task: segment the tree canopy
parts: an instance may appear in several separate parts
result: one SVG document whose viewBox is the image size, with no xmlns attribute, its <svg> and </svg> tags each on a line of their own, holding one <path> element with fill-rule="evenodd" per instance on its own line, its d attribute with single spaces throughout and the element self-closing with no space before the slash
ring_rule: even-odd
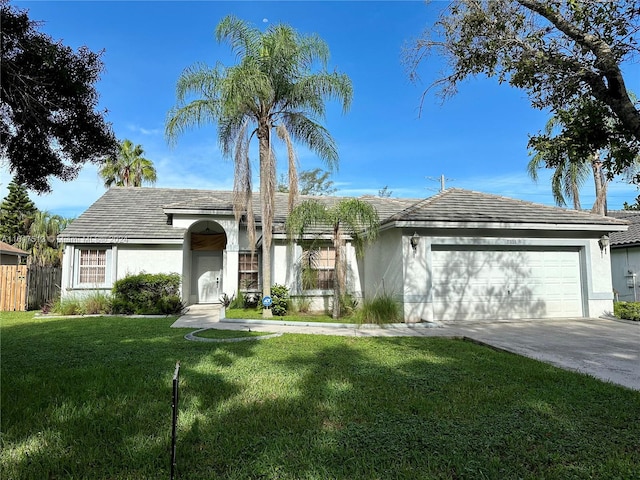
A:
<svg viewBox="0 0 640 480">
<path fill-rule="evenodd" d="M 622 67 L 625 62 L 632 62 L 639 51 L 635 38 L 639 27 L 640 6 L 632 1 L 591 2 L 573 1 L 503 0 L 461 0 L 452 2 L 444 8 L 435 24 L 427 29 L 406 51 L 404 56 L 411 78 L 416 79 L 421 62 L 430 54 L 439 54 L 447 63 L 447 71 L 431 84 L 444 99 L 455 94 L 460 83 L 469 77 L 482 74 L 526 91 L 533 107 L 547 109 L 556 114 L 576 103 L 578 99 L 588 99 L 579 121 L 584 123 L 578 131 L 588 132 L 591 139 L 584 149 L 593 151 L 623 142 L 626 148 L 640 150 L 640 112 L 630 97 Z M 618 156 L 610 166 L 614 173 L 620 173 L 634 155 Z M 606 126 L 605 118 L 616 118 L 615 123 Z"/>
<path fill-rule="evenodd" d="M 38 192 L 50 191 L 50 178 L 55 177 L 65 181 L 73 180 L 85 162 L 99 162 L 118 146 L 110 125 L 105 120 L 106 111 L 97 112 L 98 96 L 95 86 L 103 69 L 100 53 L 94 53 L 84 46 L 75 51 L 37 30 L 39 23 L 30 20 L 27 13 L 10 5 L 7 0 L 1 0 L 0 7 L 2 25 L 0 67 L 2 71 L 0 118 L 0 154 L 17 181 Z"/>
<path fill-rule="evenodd" d="M 298 180 L 298 188 L 299 194 L 304 195 L 322 196 L 334 194 L 337 190 L 333 181 L 329 179 L 331 173 L 318 168 L 309 170 L 304 170 L 299 173 Z M 283 193 L 289 192 L 290 188 L 286 177 L 282 174 L 277 186 L 277 191 Z"/>
<path fill-rule="evenodd" d="M 28 235 L 32 223 L 38 210 L 33 202 L 29 197 L 26 187 L 12 179 L 8 186 L 8 193 L 0 205 L 0 239 L 4 242 L 12 245 L 20 242 L 24 236 Z"/>
</svg>

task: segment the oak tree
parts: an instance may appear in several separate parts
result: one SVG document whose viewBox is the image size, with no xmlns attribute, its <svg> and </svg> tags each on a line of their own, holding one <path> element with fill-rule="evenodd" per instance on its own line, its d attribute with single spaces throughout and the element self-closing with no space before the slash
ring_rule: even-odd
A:
<svg viewBox="0 0 640 480">
<path fill-rule="evenodd" d="M 0 115 L 0 155 L 17 182 L 37 192 L 51 191 L 50 181 L 53 176 L 66 181 L 74 179 L 85 162 L 98 162 L 117 148 L 117 142 L 110 125 L 105 120 L 106 111 L 97 111 L 98 95 L 95 86 L 103 69 L 100 53 L 95 53 L 84 47 L 74 50 L 38 31 L 40 24 L 29 19 L 27 12 L 11 6 L 6 0 L 1 0 L 0 11 L 2 24 L 0 66 L 2 73 Z"/>
</svg>

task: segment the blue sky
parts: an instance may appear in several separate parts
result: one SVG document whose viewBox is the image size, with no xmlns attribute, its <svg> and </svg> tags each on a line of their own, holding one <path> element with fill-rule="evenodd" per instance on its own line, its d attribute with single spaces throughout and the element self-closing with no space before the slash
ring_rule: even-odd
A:
<svg viewBox="0 0 640 480">
<path fill-rule="evenodd" d="M 84 44 L 94 51 L 103 50 L 104 72 L 98 86 L 101 108 L 109 109 L 107 117 L 119 139 L 128 139 L 143 146 L 146 157 L 154 162 L 158 172 L 157 187 L 231 189 L 233 184 L 233 164 L 221 157 L 214 125 L 187 133 L 171 148 L 163 135 L 166 113 L 175 102 L 175 84 L 182 70 L 196 62 L 233 64 L 234 59 L 227 45 L 215 43 L 214 28 L 223 17 L 231 13 L 263 29 L 280 22 L 289 24 L 303 34 L 316 33 L 326 41 L 331 51 L 330 69 L 335 68 L 351 77 L 355 89 L 351 110 L 344 116 L 337 104 L 329 107 L 324 123 L 336 140 L 340 155 L 340 168 L 332 177 L 339 195 L 375 194 L 386 185 L 394 196 L 424 198 L 438 191 L 440 175 L 445 175 L 447 186 L 469 189 L 553 205 L 547 171 L 541 171 L 537 185 L 526 175 L 528 135 L 542 130 L 549 114 L 532 109 L 524 93 L 490 79 L 478 78 L 462 85 L 457 96 L 443 103 L 432 93 L 427 95 L 419 115 L 420 96 L 442 67 L 437 58 L 430 58 L 421 65 L 422 84 L 411 84 L 401 62 L 403 47 L 433 21 L 440 2 L 427 5 L 420 1 L 390 2 L 209 2 L 130 2 L 120 1 L 90 2 L 12 2 L 29 10 L 31 19 L 45 21 L 40 30 L 76 49 Z M 94 165 L 87 165 L 75 181 L 65 183 L 54 181 L 51 195 L 30 195 L 38 207 L 67 217 L 77 216 L 105 192 Z M 632 202 L 637 194 L 636 187 L 615 180 L 609 187 L 609 209 L 621 208 L 624 201 Z M 299 147 L 300 170 L 325 166 L 310 152 Z M 637 64 L 625 67 L 629 89 L 640 92 L 640 69 Z M 593 204 L 593 185 L 588 182 L 582 192 L 583 208 Z M 1 171 L 0 199 L 4 197 L 9 178 L 6 168 Z M 286 168 L 286 155 L 279 155 L 281 170 Z"/>
</svg>

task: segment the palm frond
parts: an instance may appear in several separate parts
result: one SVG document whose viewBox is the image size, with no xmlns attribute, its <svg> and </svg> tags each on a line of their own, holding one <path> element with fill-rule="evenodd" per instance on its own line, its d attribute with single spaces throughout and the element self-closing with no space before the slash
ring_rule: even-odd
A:
<svg viewBox="0 0 640 480">
<path fill-rule="evenodd" d="M 289 133 L 293 138 L 302 143 L 324 160 L 330 170 L 337 170 L 339 158 L 336 143 L 326 128 L 302 114 L 298 112 L 288 112 L 282 114 L 282 123 L 286 126 Z"/>
<path fill-rule="evenodd" d="M 218 118 L 219 110 L 217 102 L 203 99 L 195 100 L 181 107 L 173 107 L 168 113 L 165 129 L 165 135 L 170 144 L 175 144 L 179 136 L 190 128 L 216 122 Z"/>
<path fill-rule="evenodd" d="M 215 30 L 216 39 L 218 43 L 227 42 L 238 58 L 257 54 L 257 49 L 261 36 L 261 32 L 246 22 L 232 15 L 228 15 L 220 21 Z"/>
<path fill-rule="evenodd" d="M 292 211 L 297 200 L 299 192 L 298 188 L 297 161 L 294 147 L 288 132 L 285 126 L 281 124 L 276 129 L 278 136 L 285 144 L 287 148 L 288 160 L 288 194 L 289 192 L 288 201 L 288 212 Z"/>
</svg>

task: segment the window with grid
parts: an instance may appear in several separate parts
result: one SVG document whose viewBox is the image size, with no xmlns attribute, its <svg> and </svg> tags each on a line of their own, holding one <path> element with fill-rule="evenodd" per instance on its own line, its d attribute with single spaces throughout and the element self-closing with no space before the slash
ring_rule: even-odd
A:
<svg viewBox="0 0 640 480">
<path fill-rule="evenodd" d="M 250 291 L 259 289 L 259 263 L 257 254 L 245 253 L 239 253 L 239 283 L 241 291 Z"/>
<path fill-rule="evenodd" d="M 309 289 L 330 290 L 334 288 L 335 262 L 335 250 L 332 246 L 320 247 L 314 247 L 305 249 L 303 253 L 303 270 L 302 274 L 303 282 L 303 288 L 309 290 Z"/>
<path fill-rule="evenodd" d="M 106 269 L 107 259 L 106 250 L 92 249 L 79 250 L 79 283 L 84 284 L 104 284 L 106 281 Z"/>
</svg>

